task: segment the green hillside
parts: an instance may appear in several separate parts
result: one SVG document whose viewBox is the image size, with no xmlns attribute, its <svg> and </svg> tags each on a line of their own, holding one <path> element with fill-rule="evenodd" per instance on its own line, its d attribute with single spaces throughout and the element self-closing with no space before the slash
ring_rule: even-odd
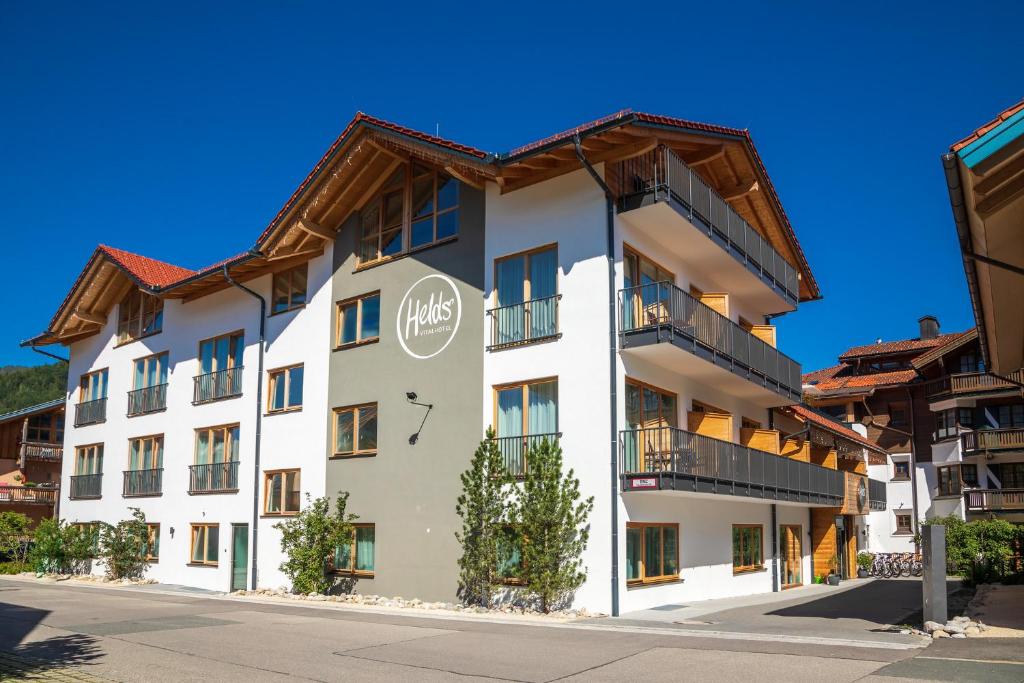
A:
<svg viewBox="0 0 1024 683">
<path fill-rule="evenodd" d="M 67 383 L 67 366 L 63 362 L 32 367 L 8 366 L 0 367 L 0 414 L 6 413 L 61 397 L 65 394 Z"/>
</svg>

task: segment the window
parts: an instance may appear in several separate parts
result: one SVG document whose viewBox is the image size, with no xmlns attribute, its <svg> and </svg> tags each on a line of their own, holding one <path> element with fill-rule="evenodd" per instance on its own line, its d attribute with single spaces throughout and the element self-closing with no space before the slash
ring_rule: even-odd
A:
<svg viewBox="0 0 1024 683">
<path fill-rule="evenodd" d="M 156 435 L 130 439 L 129 444 L 129 450 L 130 458 L 129 467 L 131 471 L 160 469 L 162 465 L 163 435 Z"/>
<path fill-rule="evenodd" d="M 865 374 L 869 374 L 877 372 L 888 372 L 909 367 L 907 363 L 903 361 L 878 361 L 868 363 L 863 367 L 868 372 Z"/>
<path fill-rule="evenodd" d="M 217 566 L 219 557 L 218 547 L 219 541 L 219 524 L 191 524 L 191 539 L 190 564 L 210 566 Z"/>
<path fill-rule="evenodd" d="M 1016 404 L 1014 405 L 1007 405 L 991 406 L 986 409 L 995 419 L 998 428 L 1004 429 L 1009 428 L 1017 428 L 1024 427 L 1024 404 Z"/>
<path fill-rule="evenodd" d="M 283 470 L 279 471 L 266 472 L 264 478 L 264 513 L 268 515 L 290 515 L 298 512 L 300 507 L 300 470 Z"/>
<path fill-rule="evenodd" d="M 81 446 L 76 449 L 75 475 L 86 475 L 101 474 L 103 469 L 103 444 L 93 444 L 95 445 Z"/>
<path fill-rule="evenodd" d="M 626 426 L 627 431 L 622 434 L 623 460 L 627 471 L 650 471 L 664 465 L 666 460 L 671 458 L 672 448 L 672 428 L 677 427 L 677 397 L 673 393 L 627 378 L 625 386 Z"/>
<path fill-rule="evenodd" d="M 678 561 L 678 524 L 650 523 L 627 523 L 626 537 L 627 583 L 646 583 L 677 580 L 679 572 Z"/>
<path fill-rule="evenodd" d="M 962 428 L 970 428 L 973 424 L 973 417 L 971 408 L 955 408 L 936 412 L 936 440 L 940 440 L 957 436 Z"/>
<path fill-rule="evenodd" d="M 376 455 L 377 449 L 377 403 L 335 409 L 334 444 L 334 456 Z"/>
<path fill-rule="evenodd" d="M 557 379 L 547 379 L 495 387 L 494 392 L 495 419 L 497 443 L 506 467 L 513 476 L 525 476 L 526 456 L 529 449 L 538 445 L 545 439 L 552 441 L 558 438 Z"/>
<path fill-rule="evenodd" d="M 156 523 L 146 523 L 147 539 L 143 547 L 142 552 L 143 558 L 148 562 L 155 562 L 159 560 L 160 524 Z"/>
<path fill-rule="evenodd" d="M 977 465 L 973 464 L 960 464 L 960 474 L 962 483 L 965 488 L 978 488 L 978 472 Z"/>
<path fill-rule="evenodd" d="M 762 423 L 758 421 L 745 417 L 741 417 L 741 429 L 762 429 Z"/>
<path fill-rule="evenodd" d="M 972 351 L 962 354 L 959 358 L 959 373 L 965 373 L 984 372 L 984 365 L 977 353 Z"/>
<path fill-rule="evenodd" d="M 351 541 L 336 548 L 333 564 L 333 571 L 361 576 L 373 576 L 375 567 L 375 524 L 355 524 Z"/>
<path fill-rule="evenodd" d="M 895 512 L 895 522 L 896 522 L 894 534 L 904 535 L 908 535 L 912 534 L 912 520 L 910 512 Z"/>
<path fill-rule="evenodd" d="M 960 479 L 960 465 L 950 465 L 937 467 L 937 478 L 938 482 L 937 495 L 942 496 L 959 496 L 962 490 L 962 483 Z"/>
<path fill-rule="evenodd" d="M 80 402 L 84 403 L 107 398 L 108 382 L 108 369 L 103 369 L 82 375 L 80 382 Z"/>
<path fill-rule="evenodd" d="M 630 306 L 624 308 L 623 312 L 625 329 L 632 329 L 667 321 L 670 292 L 675 279 L 673 274 L 648 259 L 626 248 L 623 256 L 624 264 L 624 280 L 625 296 L 629 297 Z"/>
<path fill-rule="evenodd" d="M 204 375 L 216 372 L 226 371 L 236 367 L 241 367 L 244 349 L 244 332 L 236 332 L 204 340 L 199 343 L 199 353 L 200 373 Z"/>
<path fill-rule="evenodd" d="M 117 336 L 117 343 L 122 344 L 160 332 L 162 328 L 163 300 L 134 288 L 121 302 L 119 306 Z"/>
<path fill-rule="evenodd" d="M 732 530 L 733 558 L 733 569 L 734 573 L 763 569 L 763 527 L 759 525 L 733 525 Z"/>
<path fill-rule="evenodd" d="M 542 248 L 498 259 L 495 263 L 495 285 L 496 307 L 492 312 L 492 345 L 496 347 L 553 337 L 557 334 L 557 266 L 557 246 L 548 246 Z"/>
<path fill-rule="evenodd" d="M 905 460 L 894 460 L 893 464 L 894 471 L 892 479 L 896 480 L 909 480 L 910 474 L 909 461 Z"/>
<path fill-rule="evenodd" d="M 497 573 L 501 582 L 509 584 L 522 584 L 521 576 L 522 564 L 522 540 L 513 526 L 507 525 L 501 528 L 497 541 Z"/>
<path fill-rule="evenodd" d="M 989 464 L 988 468 L 991 473 L 997 478 L 1004 489 L 1019 489 L 1024 488 L 1024 462 L 1011 463 Z"/>
<path fill-rule="evenodd" d="M 905 426 L 908 424 L 907 417 L 907 408 L 905 404 L 889 404 L 889 425 L 894 427 Z"/>
<path fill-rule="evenodd" d="M 376 196 L 360 212 L 361 231 L 359 254 L 359 264 L 372 263 L 455 236 L 458 230 L 459 183 L 442 171 L 415 162 L 401 166 L 390 176 Z M 408 234 L 408 248 L 404 245 Z"/>
<path fill-rule="evenodd" d="M 195 465 L 202 465 L 238 461 L 239 455 L 239 426 L 235 425 L 223 426 L 196 429 Z"/>
<path fill-rule="evenodd" d="M 167 383 L 168 365 L 168 352 L 153 355 L 138 359 L 134 361 L 134 390 L 159 386 Z"/>
<path fill-rule="evenodd" d="M 64 433 L 64 412 L 48 413 L 30 416 L 28 420 L 26 438 L 27 442 L 62 444 Z"/>
<path fill-rule="evenodd" d="M 268 413 L 280 412 L 300 409 L 302 405 L 303 383 L 303 365 L 297 365 L 291 367 L 268 371 L 269 380 Z"/>
<path fill-rule="evenodd" d="M 335 344 L 337 348 L 378 341 L 380 329 L 380 297 L 379 292 L 375 292 L 337 303 L 336 313 L 336 335 Z"/>
<path fill-rule="evenodd" d="M 272 281 L 272 298 L 271 315 L 276 314 L 303 307 L 306 303 L 307 287 L 307 264 L 303 264 L 294 268 L 282 272 L 274 273 Z"/>
</svg>

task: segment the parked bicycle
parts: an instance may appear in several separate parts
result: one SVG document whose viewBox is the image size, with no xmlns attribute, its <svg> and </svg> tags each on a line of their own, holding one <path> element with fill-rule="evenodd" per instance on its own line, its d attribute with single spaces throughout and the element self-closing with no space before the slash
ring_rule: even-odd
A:
<svg viewBox="0 0 1024 683">
<path fill-rule="evenodd" d="M 908 552 L 904 553 L 875 553 L 871 567 L 868 571 L 869 575 L 882 578 L 911 577 L 920 577 L 923 573 L 923 563 L 920 555 L 915 553 Z"/>
</svg>

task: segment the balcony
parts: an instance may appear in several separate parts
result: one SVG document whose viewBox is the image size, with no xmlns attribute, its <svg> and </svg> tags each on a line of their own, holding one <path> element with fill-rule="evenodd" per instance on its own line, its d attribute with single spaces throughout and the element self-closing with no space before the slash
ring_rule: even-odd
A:
<svg viewBox="0 0 1024 683">
<path fill-rule="evenodd" d="M 194 465 L 190 466 L 190 494 L 223 493 L 238 492 L 238 479 L 239 461 L 230 461 L 208 464 Z"/>
<path fill-rule="evenodd" d="M 162 494 L 162 468 L 124 471 L 123 497 L 131 497 L 157 496 Z"/>
<path fill-rule="evenodd" d="M 799 300 L 799 276 L 797 270 L 780 254 L 713 189 L 672 151 L 662 146 L 651 151 L 611 165 L 608 174 L 609 181 L 618 198 L 618 211 L 625 221 L 663 245 L 721 290 L 732 292 L 764 310 L 794 310 Z"/>
<path fill-rule="evenodd" d="M 128 406 L 127 415 L 131 417 L 159 411 L 166 409 L 166 401 L 167 383 L 138 389 L 128 392 Z"/>
<path fill-rule="evenodd" d="M 964 492 L 966 512 L 971 513 L 1002 512 L 1024 512 L 1024 489 L 975 489 Z"/>
<path fill-rule="evenodd" d="M 48 488 L 4 485 L 0 485 L 0 504 L 21 505 L 43 505 L 54 506 L 57 500 L 58 492 L 57 488 Z"/>
<path fill-rule="evenodd" d="M 661 282 L 620 290 L 618 303 L 620 336 L 623 350 L 633 350 L 653 361 L 714 385 L 729 393 L 755 402 L 764 407 L 772 407 L 801 400 L 801 367 L 795 361 L 671 283 Z"/>
<path fill-rule="evenodd" d="M 70 477 L 70 499 L 93 499 L 101 497 L 102 485 L 102 474 L 86 474 L 84 475 L 75 475 Z"/>
<path fill-rule="evenodd" d="M 1018 428 L 982 430 L 967 432 L 960 435 L 961 443 L 961 450 L 964 455 L 971 455 L 983 452 L 1003 450 L 1024 450 L 1024 429 Z"/>
<path fill-rule="evenodd" d="M 834 506 L 844 505 L 846 473 L 676 428 L 661 427 L 620 431 L 620 473 L 624 492 L 647 490 L 667 490 L 697 492 Z"/>
<path fill-rule="evenodd" d="M 504 468 L 509 475 L 516 479 L 524 479 L 528 466 L 528 454 L 530 450 L 537 447 L 545 440 L 553 444 L 561 437 L 561 433 L 540 434 L 497 437 L 493 440 L 496 444 L 501 455 Z"/>
<path fill-rule="evenodd" d="M 561 335 L 558 331 L 558 305 L 561 298 L 561 294 L 491 309 L 486 312 L 491 319 L 491 342 L 486 350 L 492 351 L 557 339 Z"/>
<path fill-rule="evenodd" d="M 105 422 L 106 416 L 106 406 L 107 398 L 102 398 L 78 403 L 75 407 L 75 413 L 74 426 L 78 427 Z"/>
<path fill-rule="evenodd" d="M 243 366 L 237 366 L 227 369 L 201 375 L 194 376 L 194 393 L 193 404 L 199 404 L 239 396 L 242 392 L 242 376 Z"/>
<path fill-rule="evenodd" d="M 1020 394 L 1021 390 L 1020 386 L 995 376 L 982 372 L 949 374 L 925 383 L 925 394 L 928 401 L 933 402 L 959 396 L 968 396 L 982 394 Z M 1008 379 L 1024 383 L 1024 374 L 1020 369 L 1009 375 Z"/>
<path fill-rule="evenodd" d="M 19 456 L 23 462 L 30 460 L 49 462 L 60 462 L 62 459 L 63 449 L 62 444 L 49 443 L 43 442 L 32 442 L 26 441 L 21 443 L 19 450 Z"/>
</svg>

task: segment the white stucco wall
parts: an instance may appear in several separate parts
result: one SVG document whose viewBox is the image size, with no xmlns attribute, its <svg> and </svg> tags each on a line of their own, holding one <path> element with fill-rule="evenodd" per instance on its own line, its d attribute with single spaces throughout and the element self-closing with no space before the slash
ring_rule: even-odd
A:
<svg viewBox="0 0 1024 683">
<path fill-rule="evenodd" d="M 893 480 L 894 464 L 868 465 L 868 474 L 870 478 L 886 482 L 887 509 L 883 511 L 872 511 L 867 515 L 868 536 L 867 550 L 871 552 L 893 553 L 914 551 L 913 536 L 896 534 L 896 512 L 909 512 L 914 519 L 912 483 L 908 480 Z M 891 454 L 890 458 L 893 462 L 900 461 L 910 462 L 910 453 Z"/>
</svg>

